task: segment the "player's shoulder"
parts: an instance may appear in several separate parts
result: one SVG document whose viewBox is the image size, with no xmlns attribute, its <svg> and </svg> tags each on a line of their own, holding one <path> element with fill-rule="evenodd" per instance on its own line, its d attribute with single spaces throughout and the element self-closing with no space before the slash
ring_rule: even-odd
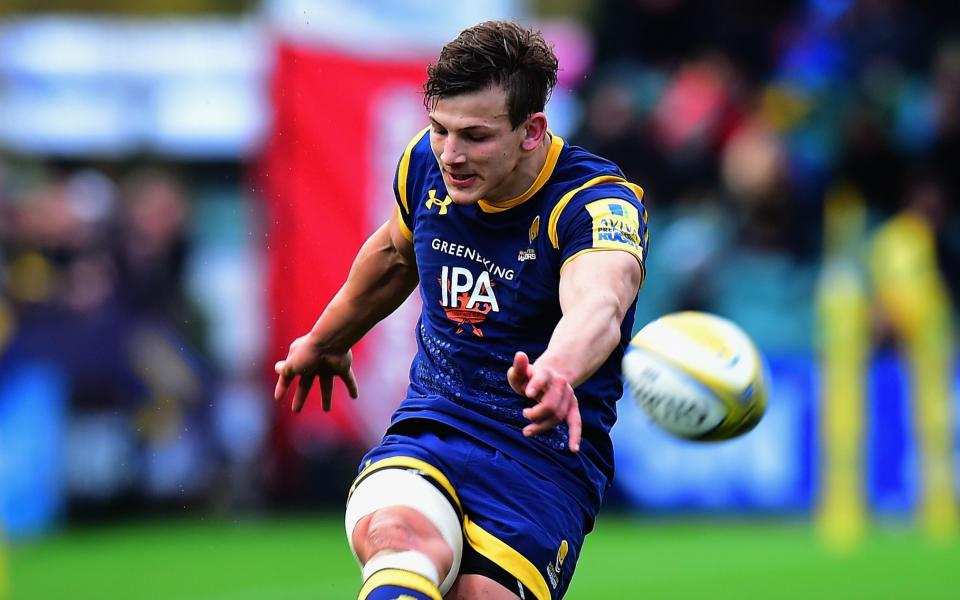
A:
<svg viewBox="0 0 960 600">
<path fill-rule="evenodd" d="M 616 164 L 579 146 L 565 145 L 551 181 L 553 195 L 548 222 L 548 236 L 556 247 L 557 243 L 558 228 L 562 223 L 570 221 L 578 216 L 584 219 L 593 218 L 588 206 L 600 200 L 614 200 L 635 207 L 639 213 L 643 213 L 643 189 L 637 184 L 628 180 Z"/>
<path fill-rule="evenodd" d="M 625 199 L 642 201 L 642 189 L 634 183 L 627 180 L 620 168 L 613 162 L 581 147 L 565 143 L 560 155 L 550 183 L 555 201 L 558 205 L 565 205 L 576 197 L 588 197 L 608 195 Z"/>
<path fill-rule="evenodd" d="M 623 177 L 623 173 L 615 163 L 582 147 L 568 143 L 564 140 L 557 167 L 558 173 L 566 178 L 582 178 L 597 175 L 609 174 Z"/>
<path fill-rule="evenodd" d="M 404 163 L 408 163 L 410 169 L 419 169 L 425 167 L 435 166 L 436 161 L 433 155 L 430 143 L 429 126 L 427 126 L 417 132 L 409 141 L 405 148 L 401 159 L 400 166 L 403 167 Z"/>
<path fill-rule="evenodd" d="M 429 126 L 420 130 L 409 140 L 402 153 L 397 165 L 394 181 L 395 192 L 403 213 L 409 215 L 412 211 L 408 199 L 416 196 L 426 180 L 432 167 L 436 168 L 436 162 L 433 157 L 430 146 L 429 131 Z"/>
<path fill-rule="evenodd" d="M 421 157 L 425 155 L 433 156 L 430 147 L 430 138 L 429 134 L 431 127 L 428 125 L 416 132 L 411 138 L 406 147 L 409 152 L 417 157 Z"/>
</svg>

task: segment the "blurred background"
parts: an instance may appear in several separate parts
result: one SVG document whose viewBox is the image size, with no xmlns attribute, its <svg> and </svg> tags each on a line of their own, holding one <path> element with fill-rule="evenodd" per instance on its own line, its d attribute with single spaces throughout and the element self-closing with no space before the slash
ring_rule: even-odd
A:
<svg viewBox="0 0 960 600">
<path fill-rule="evenodd" d="M 770 394 L 767 418 L 742 440 L 710 445 L 682 443 L 653 428 L 631 402 L 622 402 L 616 428 L 617 478 L 568 598 L 695 597 L 960 598 L 957 329 L 960 247 L 960 3 L 928 0 L 500 0 L 448 4 L 437 0 L 166 0 L 3 0 L 0 9 L 0 541 L 0 598 L 350 598 L 360 583 L 340 525 L 345 492 L 364 451 L 377 441 L 404 390 L 418 308 L 415 298 L 375 329 L 355 350 L 361 398 L 353 403 L 338 389 L 333 413 L 322 415 L 316 402 L 297 418 L 272 401 L 272 365 L 313 321 L 343 280 L 358 247 L 394 206 L 390 185 L 400 151 L 426 121 L 420 90 L 427 62 L 464 27 L 492 18 L 513 18 L 538 27 L 555 46 L 563 71 L 547 110 L 553 132 L 613 160 L 646 191 L 651 240 L 647 279 L 640 296 L 636 328 L 665 313 L 692 308 L 730 317 L 750 333 L 766 357 Z"/>
</svg>

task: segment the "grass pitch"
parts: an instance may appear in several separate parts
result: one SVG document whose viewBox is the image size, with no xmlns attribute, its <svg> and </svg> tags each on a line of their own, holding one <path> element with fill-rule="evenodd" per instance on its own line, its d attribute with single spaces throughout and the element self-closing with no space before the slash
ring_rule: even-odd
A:
<svg viewBox="0 0 960 600">
<path fill-rule="evenodd" d="M 871 533 L 858 552 L 840 558 L 822 550 L 808 525 L 795 523 L 691 521 L 668 523 L 602 515 L 596 531 L 589 538 L 567 598 L 576 600 L 692 598 L 729 599 L 960 599 L 960 544 L 932 546 L 911 529 L 877 528 Z M 11 600 L 136 600 L 274 600 L 354 598 L 359 585 L 357 569 L 343 539 L 341 517 L 292 520 L 158 522 L 69 530 L 37 542 L 13 547 L 9 556 Z"/>
</svg>

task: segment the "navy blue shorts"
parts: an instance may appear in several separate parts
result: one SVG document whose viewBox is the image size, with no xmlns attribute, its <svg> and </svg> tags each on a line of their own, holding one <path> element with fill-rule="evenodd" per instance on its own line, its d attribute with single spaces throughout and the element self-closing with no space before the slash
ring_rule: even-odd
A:
<svg viewBox="0 0 960 600">
<path fill-rule="evenodd" d="M 369 474 L 384 468 L 403 468 L 415 470 L 433 484 L 449 499 L 461 518 L 465 542 L 460 574 L 479 574 L 495 580 L 526 600 L 560 599 L 567 590 L 589 525 L 595 518 L 558 485 L 538 472 L 535 462 L 517 460 L 446 424 L 426 419 L 407 419 L 392 425 L 381 443 L 364 457 L 360 472 L 351 490 Z"/>
</svg>

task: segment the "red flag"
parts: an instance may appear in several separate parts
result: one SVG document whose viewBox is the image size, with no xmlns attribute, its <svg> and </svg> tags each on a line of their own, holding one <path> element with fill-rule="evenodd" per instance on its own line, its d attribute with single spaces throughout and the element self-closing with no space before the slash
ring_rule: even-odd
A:
<svg viewBox="0 0 960 600">
<path fill-rule="evenodd" d="M 344 281 L 357 251 L 369 234 L 387 218 L 394 205 L 392 183 L 394 167 L 408 140 L 426 123 L 420 90 L 428 60 L 397 62 L 352 57 L 330 51 L 279 44 L 271 90 L 274 120 L 259 174 L 268 209 L 269 363 L 285 357 L 290 342 L 307 331 Z M 340 382 L 335 385 L 333 411 L 322 414 L 316 384 L 303 414 L 291 415 L 289 405 L 278 407 L 278 435 L 296 441 L 304 436 L 322 445 L 367 445 L 385 428 L 387 416 L 401 399 L 413 342 L 412 310 L 405 308 L 397 318 L 404 324 L 377 327 L 354 351 L 362 402 L 353 404 Z M 396 364 L 406 364 L 399 372 Z"/>
</svg>

